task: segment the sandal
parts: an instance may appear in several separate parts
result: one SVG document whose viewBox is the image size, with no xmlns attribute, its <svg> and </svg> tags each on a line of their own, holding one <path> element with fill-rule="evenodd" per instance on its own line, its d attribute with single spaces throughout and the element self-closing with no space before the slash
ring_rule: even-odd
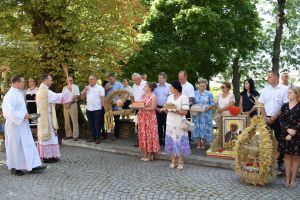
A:
<svg viewBox="0 0 300 200">
<path fill-rule="evenodd" d="M 285 182 L 284 186 L 286 187 L 290 187 L 290 183 L 289 182 Z"/>
<path fill-rule="evenodd" d="M 174 168 L 177 167 L 176 160 L 172 160 L 171 164 L 168 166 L 172 169 Z"/>
<path fill-rule="evenodd" d="M 147 158 L 147 154 L 145 154 L 144 157 L 143 157 L 139 160 L 143 161 Z"/>
<path fill-rule="evenodd" d="M 296 182 L 291 182 L 289 187 L 292 189 L 295 189 L 297 187 Z"/>
<path fill-rule="evenodd" d="M 184 162 L 182 161 L 178 161 L 178 164 L 177 169 L 182 170 L 183 170 L 184 166 Z"/>
<path fill-rule="evenodd" d="M 149 161 L 153 161 L 153 154 L 150 154 L 150 157 L 148 156 L 143 159 L 143 161 L 148 162 Z"/>
</svg>

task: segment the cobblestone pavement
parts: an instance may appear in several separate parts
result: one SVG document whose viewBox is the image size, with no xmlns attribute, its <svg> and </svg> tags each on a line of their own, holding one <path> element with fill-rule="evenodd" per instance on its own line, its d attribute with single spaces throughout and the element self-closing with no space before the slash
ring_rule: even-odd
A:
<svg viewBox="0 0 300 200">
<path fill-rule="evenodd" d="M 141 199 L 228 199 L 300 199 L 300 187 L 294 190 L 283 188 L 283 178 L 279 178 L 266 187 L 258 187 L 250 186 L 240 183 L 238 178 L 233 171 L 189 165 L 185 165 L 185 169 L 182 172 L 175 169 L 169 169 L 169 163 L 165 161 L 155 160 L 152 162 L 142 162 L 137 157 L 106 153 L 95 150 L 63 146 L 61 149 L 63 156 L 60 163 L 54 164 L 48 164 L 47 170 L 41 174 L 30 174 L 20 177 L 11 175 L 4 164 L 5 154 L 0 152 L 0 199 L 27 200 L 41 199 L 39 200 L 53 199 Z"/>
</svg>

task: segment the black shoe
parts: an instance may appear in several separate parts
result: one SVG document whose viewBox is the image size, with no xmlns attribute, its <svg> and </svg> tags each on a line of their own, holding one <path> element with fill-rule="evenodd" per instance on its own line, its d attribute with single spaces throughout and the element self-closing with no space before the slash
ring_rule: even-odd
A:
<svg viewBox="0 0 300 200">
<path fill-rule="evenodd" d="M 78 141 L 78 138 L 75 138 L 72 140 L 77 141 Z"/>
<path fill-rule="evenodd" d="M 33 168 L 31 172 L 29 173 L 40 173 L 44 171 L 47 167 L 48 166 L 43 165 L 38 167 Z"/>
<path fill-rule="evenodd" d="M 95 139 L 89 139 L 91 140 L 87 140 L 87 142 L 95 142 L 97 140 Z"/>
<path fill-rule="evenodd" d="M 59 158 L 51 158 L 52 163 L 56 163 L 59 162 Z"/>
<path fill-rule="evenodd" d="M 18 176 L 21 176 L 26 175 L 24 174 L 26 173 L 21 170 L 17 170 L 13 168 L 11 171 L 11 174 Z"/>
<path fill-rule="evenodd" d="M 68 140 L 73 138 L 72 137 L 65 137 L 64 140 Z"/>
<path fill-rule="evenodd" d="M 52 160 L 50 159 L 43 159 L 43 161 L 42 159 L 43 163 L 52 163 Z"/>
<path fill-rule="evenodd" d="M 278 164 L 278 170 L 280 173 L 284 173 L 285 169 L 284 170 L 284 165 L 282 164 Z"/>
</svg>

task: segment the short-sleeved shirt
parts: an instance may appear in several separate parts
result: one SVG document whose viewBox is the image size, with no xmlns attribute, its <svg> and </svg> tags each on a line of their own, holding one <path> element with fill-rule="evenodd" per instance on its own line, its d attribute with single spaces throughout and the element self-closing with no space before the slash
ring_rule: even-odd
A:
<svg viewBox="0 0 300 200">
<path fill-rule="evenodd" d="M 108 96 L 112 91 L 119 90 L 124 90 L 124 88 L 123 84 L 118 81 L 117 81 L 113 84 L 111 84 L 111 87 L 109 91 L 107 91 L 106 96 Z M 113 110 L 118 110 L 118 108 L 115 104 L 115 106 L 113 106 Z M 118 99 L 118 96 L 115 96 L 114 100 L 113 98 L 114 101 Z"/>
<path fill-rule="evenodd" d="M 177 109 L 177 110 L 181 110 L 181 109 L 185 110 L 189 110 L 189 98 L 183 94 L 175 100 L 174 97 L 173 93 L 172 95 L 169 96 L 167 100 L 167 103 L 172 103 L 176 105 Z M 180 115 L 172 112 L 169 112 L 167 116 L 167 125 L 179 127 L 182 120 L 183 119 L 185 119 L 185 116 Z"/>
<path fill-rule="evenodd" d="M 132 90 L 132 94 L 134 97 L 134 101 L 140 101 L 142 100 L 142 96 L 143 96 L 145 92 L 144 91 L 145 84 L 147 83 L 146 81 L 142 80 L 139 85 L 135 84 L 133 86 Z"/>
<path fill-rule="evenodd" d="M 273 87 L 270 85 L 266 86 L 263 90 L 258 100 L 258 102 L 263 103 L 266 113 L 267 116 L 274 116 L 281 108 L 284 103 L 288 102 L 288 98 L 287 95 L 288 89 L 287 87 L 282 85 L 283 84 L 279 84 L 275 87 Z"/>
<path fill-rule="evenodd" d="M 86 109 L 90 111 L 101 110 L 102 108 L 101 100 L 100 97 L 104 97 L 105 96 L 105 92 L 103 87 L 97 84 L 94 87 L 88 86 L 88 89 L 86 95 L 87 102 L 87 106 Z"/>
<path fill-rule="evenodd" d="M 117 90 L 124 90 L 124 88 L 123 84 L 118 81 L 117 81 L 113 84 L 111 84 L 111 86 L 110 90 L 107 91 L 106 96 L 110 94 L 112 91 Z"/>
<path fill-rule="evenodd" d="M 190 83 L 187 81 L 186 83 L 182 84 L 182 94 L 190 98 L 194 98 L 195 96 L 194 90 L 194 86 Z"/>
<path fill-rule="evenodd" d="M 71 91 L 73 96 L 80 96 L 80 91 L 78 86 L 74 84 L 72 84 L 72 91 Z M 68 86 L 64 86 L 62 92 L 69 91 L 67 87 Z"/>
<path fill-rule="evenodd" d="M 251 95 L 249 97 L 247 93 L 247 92 L 244 91 L 240 93 L 241 98 L 242 96 L 243 102 L 243 106 L 242 104 L 243 112 L 248 112 L 252 109 L 255 104 L 255 97 L 258 97 L 259 95 L 259 93 L 255 90 L 253 90 Z M 254 111 L 252 115 L 256 113 Z"/>
<path fill-rule="evenodd" d="M 170 84 L 166 83 L 163 85 L 162 85 L 158 83 L 157 86 L 157 87 L 154 91 L 154 92 L 157 97 L 157 105 L 159 106 L 163 106 L 165 105 L 170 94 Z"/>
</svg>

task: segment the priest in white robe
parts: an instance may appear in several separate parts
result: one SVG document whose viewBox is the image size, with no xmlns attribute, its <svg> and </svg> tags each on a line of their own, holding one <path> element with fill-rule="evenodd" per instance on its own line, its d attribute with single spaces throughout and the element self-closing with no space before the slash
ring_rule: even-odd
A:
<svg viewBox="0 0 300 200">
<path fill-rule="evenodd" d="M 18 175 L 23 175 L 25 170 L 31 172 L 40 172 L 44 170 L 47 166 L 42 166 L 41 160 L 34 142 L 28 119 L 32 119 L 31 118 L 27 111 L 22 89 L 24 91 L 25 79 L 21 76 L 17 75 L 13 76 L 11 82 L 12 86 L 6 94 L 4 98 L 2 106 L 3 114 L 6 120 L 5 125 L 5 141 L 6 149 L 7 165 L 13 174 Z"/>
<path fill-rule="evenodd" d="M 69 103 L 72 99 L 72 95 L 70 92 L 60 93 L 55 93 L 49 89 L 53 82 L 51 76 L 46 74 L 42 76 L 42 82 L 37 92 L 36 98 L 37 108 L 37 112 L 41 115 L 38 121 L 37 130 L 38 134 L 38 149 L 40 157 L 45 163 L 54 163 L 58 161 L 60 157 L 60 153 L 57 132 L 58 128 L 58 124 L 56 116 L 55 104 L 60 104 Z"/>
</svg>

